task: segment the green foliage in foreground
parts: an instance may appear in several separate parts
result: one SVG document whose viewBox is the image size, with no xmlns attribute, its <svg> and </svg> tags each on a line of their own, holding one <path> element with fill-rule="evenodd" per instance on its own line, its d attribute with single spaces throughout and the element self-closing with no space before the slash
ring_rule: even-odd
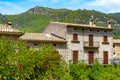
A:
<svg viewBox="0 0 120 80">
<path fill-rule="evenodd" d="M 78 64 L 68 64 L 61 60 L 60 57 L 60 56 L 51 44 L 43 44 L 41 48 L 38 50 L 30 49 L 26 48 L 26 46 L 24 42 L 20 40 L 16 40 L 2 37 L 1 39 L 0 37 L 0 80 L 119 80 L 120 78 L 120 65 L 108 65 L 104 66 L 100 64 L 96 61 L 95 62 L 92 66 L 88 66 L 84 63 L 80 61 Z"/>
<path fill-rule="evenodd" d="M 65 62 L 61 62 L 60 56 L 54 48 L 49 44 L 47 45 L 43 44 L 43 45 L 39 50 L 29 49 L 26 47 L 25 43 L 20 40 L 16 40 L 8 38 L 3 38 L 5 37 L 1 38 L 0 39 L 0 79 L 5 80 L 26 80 L 24 79 L 31 80 L 42 80 L 51 79 L 64 78 L 69 78 L 68 74 L 66 70 L 67 66 L 60 65 L 60 61 L 62 65 Z"/>
</svg>

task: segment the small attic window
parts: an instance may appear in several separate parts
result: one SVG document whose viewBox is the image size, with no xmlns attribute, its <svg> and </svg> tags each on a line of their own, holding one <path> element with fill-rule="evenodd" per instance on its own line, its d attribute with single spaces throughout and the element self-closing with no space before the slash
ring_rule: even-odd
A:
<svg viewBox="0 0 120 80">
<path fill-rule="evenodd" d="M 98 29 L 97 32 L 100 32 Z"/>
<path fill-rule="evenodd" d="M 81 30 L 84 31 L 84 29 Z"/>
<path fill-rule="evenodd" d="M 92 31 L 94 30 L 89 30 Z"/>
<path fill-rule="evenodd" d="M 108 32 L 106 30 L 103 32 Z"/>
<path fill-rule="evenodd" d="M 114 55 L 117 53 L 113 52 L 113 56 Z"/>
<path fill-rule="evenodd" d="M 34 46 L 37 46 L 39 44 L 35 43 L 34 42 Z"/>
<path fill-rule="evenodd" d="M 53 46 L 58 46 L 55 44 L 53 44 Z"/>
<path fill-rule="evenodd" d="M 79 30 L 76 28 L 74 28 L 74 30 Z"/>
</svg>

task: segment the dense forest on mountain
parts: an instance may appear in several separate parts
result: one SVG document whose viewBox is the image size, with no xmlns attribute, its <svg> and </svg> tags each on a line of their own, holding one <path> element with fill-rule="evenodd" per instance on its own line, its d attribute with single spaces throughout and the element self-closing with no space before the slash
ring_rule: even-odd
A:
<svg viewBox="0 0 120 80">
<path fill-rule="evenodd" d="M 107 26 L 107 21 L 110 20 L 112 21 L 112 27 L 114 30 L 113 29 L 114 35 L 119 36 L 120 34 L 120 13 L 112 13 L 108 14 L 102 13 L 98 11 L 92 10 L 88 10 L 84 9 L 82 10 L 80 9 L 76 10 L 60 9 L 54 9 L 45 7 L 41 7 L 37 6 L 33 8 L 32 8 L 25 12 L 20 14 L 12 15 L 1 15 L 0 13 L 0 23 L 4 24 L 8 21 L 14 22 L 13 23 L 13 27 L 15 27 L 21 30 L 28 32 L 42 32 L 44 28 L 48 25 L 50 21 L 69 22 L 68 23 L 86 24 L 89 24 L 89 20 L 91 17 L 95 20 L 97 25 L 100 26 Z"/>
<path fill-rule="evenodd" d="M 50 20 L 48 17 L 42 15 L 34 14 L 21 14 L 17 15 L 13 15 L 5 16 L 8 20 L 9 21 L 13 22 L 13 27 L 15 27 L 26 32 L 42 32 L 43 29 L 49 24 Z"/>
</svg>

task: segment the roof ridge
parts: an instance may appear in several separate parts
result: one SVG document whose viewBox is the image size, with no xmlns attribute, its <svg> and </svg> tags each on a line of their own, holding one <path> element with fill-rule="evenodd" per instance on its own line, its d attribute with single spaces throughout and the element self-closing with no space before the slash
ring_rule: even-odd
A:
<svg viewBox="0 0 120 80">
<path fill-rule="evenodd" d="M 84 26 L 94 28 L 103 28 L 110 29 L 108 27 L 100 26 L 95 25 L 97 26 L 91 26 L 88 24 L 84 24 L 72 23 L 67 23 L 59 22 L 55 22 L 51 21 L 51 23 L 54 23 L 63 24 L 67 26 L 71 25 L 76 26 Z"/>
</svg>

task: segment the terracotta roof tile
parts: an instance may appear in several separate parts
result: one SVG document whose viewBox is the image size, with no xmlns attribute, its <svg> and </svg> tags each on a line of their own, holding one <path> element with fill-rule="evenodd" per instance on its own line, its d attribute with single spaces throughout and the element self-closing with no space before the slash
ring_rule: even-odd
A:
<svg viewBox="0 0 120 80">
<path fill-rule="evenodd" d="M 1 25 L 0 23 L 0 32 L 4 32 L 17 33 L 23 33 L 17 29 L 13 28 L 10 26 L 6 24 L 7 25 Z"/>
<path fill-rule="evenodd" d="M 120 45 L 120 39 L 113 39 L 113 41 L 112 39 L 113 43 L 119 43 Z"/>
<path fill-rule="evenodd" d="M 38 41 L 47 42 L 45 41 L 50 42 L 55 42 L 53 41 L 57 42 L 55 41 L 60 42 L 65 42 L 65 40 L 59 38 L 49 34 L 41 33 L 26 33 L 19 38 L 27 41 Z"/>
</svg>

